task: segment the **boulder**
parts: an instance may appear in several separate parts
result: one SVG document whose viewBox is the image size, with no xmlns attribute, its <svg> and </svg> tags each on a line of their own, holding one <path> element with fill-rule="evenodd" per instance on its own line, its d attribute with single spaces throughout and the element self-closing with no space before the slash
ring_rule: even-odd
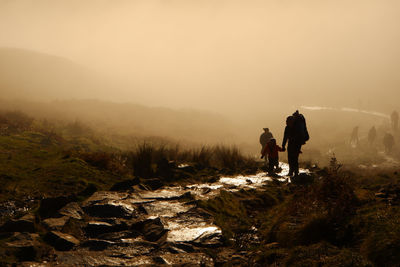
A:
<svg viewBox="0 0 400 267">
<path fill-rule="evenodd" d="M 127 223 L 120 222 L 122 223 L 111 224 L 106 222 L 98 221 L 90 221 L 84 229 L 88 236 L 91 237 L 96 237 L 103 234 L 113 232 L 117 232 L 126 230 L 128 228 L 126 224 Z"/>
<path fill-rule="evenodd" d="M 74 247 L 79 245 L 81 243 L 74 236 L 57 231 L 51 231 L 46 234 L 45 239 L 48 243 L 58 250 L 63 251 L 71 250 Z"/>
<path fill-rule="evenodd" d="M 162 181 L 160 179 L 156 178 L 147 178 L 149 179 L 145 179 L 144 178 L 143 183 L 147 186 L 152 190 L 156 190 L 160 188 L 164 185 Z"/>
<path fill-rule="evenodd" d="M 191 244 L 183 242 L 177 242 L 176 244 L 175 242 L 175 247 L 176 247 L 188 253 L 196 252 L 195 251 L 195 249 Z"/>
<path fill-rule="evenodd" d="M 63 207 L 69 203 L 77 200 L 75 195 L 70 195 L 72 196 L 62 196 L 58 197 L 46 198 L 41 200 L 38 212 L 41 218 L 46 218 L 53 217 L 56 213 L 58 211 Z"/>
<path fill-rule="evenodd" d="M 83 211 L 77 202 L 73 202 L 69 203 L 65 206 L 58 211 L 60 212 L 58 212 L 60 216 L 66 216 L 77 219 L 77 220 L 81 220 L 84 213 Z"/>
<path fill-rule="evenodd" d="M 30 261 L 35 259 L 37 255 L 37 249 L 39 246 L 39 242 L 36 240 L 39 238 L 39 234 L 22 233 L 16 233 L 11 239 L 10 237 L 10 242 L 7 242 L 6 245 L 8 248 L 8 253 L 12 253 L 13 254 L 21 261 Z"/>
<path fill-rule="evenodd" d="M 162 242 L 166 240 L 167 235 L 168 231 L 164 226 L 159 217 L 155 219 L 149 219 L 136 223 L 132 225 L 132 229 L 141 232 L 146 240 L 153 242 L 158 241 L 158 242 Z"/>
<path fill-rule="evenodd" d="M 90 202 L 88 206 L 83 207 L 83 210 L 89 215 L 93 217 L 106 218 L 127 218 L 137 217 L 138 212 L 135 208 L 135 207 L 127 203 L 121 202 L 109 201 L 105 203 L 91 203 Z"/>
<path fill-rule="evenodd" d="M 107 249 L 108 247 L 113 245 L 117 243 L 114 242 L 105 240 L 95 239 L 90 239 L 81 244 L 82 247 L 88 247 L 90 251 L 91 250 L 96 251 L 101 251 Z"/>
<path fill-rule="evenodd" d="M 222 234 L 219 232 L 205 232 L 202 234 L 194 240 L 192 242 L 195 246 L 202 247 L 219 247 L 223 245 L 222 240 Z"/>
<path fill-rule="evenodd" d="M 28 214 L 16 220 L 15 219 L 11 219 L 4 223 L 0 228 L 0 232 L 28 232 L 32 233 L 35 232 L 34 216 L 30 214 Z"/>
<path fill-rule="evenodd" d="M 124 230 L 126 231 L 112 232 L 100 234 L 100 235 L 96 237 L 103 240 L 114 241 L 121 241 L 122 239 L 126 239 L 135 238 L 142 234 L 136 231 L 128 230 Z"/>
<path fill-rule="evenodd" d="M 64 226 L 69 219 L 69 217 L 65 216 L 58 218 L 50 218 L 43 220 L 42 224 L 47 228 L 45 229 L 52 230 L 56 230 L 60 231 Z"/>
</svg>

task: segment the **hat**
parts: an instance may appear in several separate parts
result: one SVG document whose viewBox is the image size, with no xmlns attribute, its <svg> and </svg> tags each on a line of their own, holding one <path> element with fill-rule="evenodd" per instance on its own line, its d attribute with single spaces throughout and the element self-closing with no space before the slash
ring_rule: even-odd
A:
<svg viewBox="0 0 400 267">
<path fill-rule="evenodd" d="M 269 128 L 263 128 L 263 130 L 268 130 L 269 132 Z"/>
</svg>

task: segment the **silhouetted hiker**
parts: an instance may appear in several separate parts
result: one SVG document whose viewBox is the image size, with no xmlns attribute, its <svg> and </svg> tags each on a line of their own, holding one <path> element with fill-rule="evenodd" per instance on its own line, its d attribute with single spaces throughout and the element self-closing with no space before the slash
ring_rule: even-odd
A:
<svg viewBox="0 0 400 267">
<path fill-rule="evenodd" d="M 375 127 L 374 126 L 369 130 L 368 135 L 368 142 L 370 146 L 372 146 L 376 138 L 377 134 Z"/>
<path fill-rule="evenodd" d="M 397 111 L 393 111 L 391 115 L 391 122 L 392 128 L 394 132 L 397 132 L 398 128 L 399 113 L 398 115 Z"/>
<path fill-rule="evenodd" d="M 387 133 L 384 135 L 383 142 L 385 148 L 385 152 L 387 153 L 391 153 L 392 149 L 393 146 L 395 142 L 394 139 L 393 135 L 389 133 Z"/>
<path fill-rule="evenodd" d="M 273 137 L 267 144 L 263 150 L 261 156 L 261 158 L 266 157 L 268 157 L 269 164 L 268 168 L 268 172 L 270 173 L 274 173 L 274 168 L 278 169 L 279 167 L 279 157 L 278 153 L 279 151 L 283 151 L 283 149 L 276 144 L 276 141 Z"/>
<path fill-rule="evenodd" d="M 269 128 L 263 128 L 264 132 L 260 135 L 259 141 L 261 145 L 261 153 L 262 153 L 264 149 L 267 144 L 273 137 L 272 133 L 269 130 Z M 268 160 L 266 156 L 265 161 L 267 161 Z"/>
<path fill-rule="evenodd" d="M 357 126 L 355 127 L 354 127 L 350 137 L 350 145 L 354 147 L 357 147 L 359 142 L 358 133 L 358 131 L 359 127 Z"/>
<path fill-rule="evenodd" d="M 309 136 L 304 116 L 297 111 L 291 116 L 287 117 L 286 121 L 286 125 L 284 133 L 284 136 L 282 144 L 282 150 L 285 151 L 285 146 L 288 141 L 288 155 L 289 171 L 288 175 L 290 176 L 299 174 L 298 158 L 301 151 L 301 146 L 309 140 Z"/>
</svg>

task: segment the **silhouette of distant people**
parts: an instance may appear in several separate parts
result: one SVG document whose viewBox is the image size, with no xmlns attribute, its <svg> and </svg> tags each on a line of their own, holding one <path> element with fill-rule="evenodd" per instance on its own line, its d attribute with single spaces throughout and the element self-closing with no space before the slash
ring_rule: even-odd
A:
<svg viewBox="0 0 400 267">
<path fill-rule="evenodd" d="M 399 113 L 398 115 L 397 111 L 393 111 L 391 115 L 391 121 L 392 129 L 395 133 L 396 131 L 397 133 L 398 127 Z"/>
<path fill-rule="evenodd" d="M 268 167 L 268 172 L 271 174 L 275 172 L 275 168 L 278 169 L 279 167 L 279 157 L 278 153 L 279 151 L 283 151 L 283 149 L 276 144 L 276 139 L 272 138 L 267 144 L 263 150 L 262 153 L 261 158 L 266 157 L 268 157 L 269 166 Z"/>
<path fill-rule="evenodd" d="M 350 137 L 350 143 L 353 147 L 357 147 L 359 142 L 358 132 L 359 128 L 357 125 L 356 127 L 354 127 Z"/>
<path fill-rule="evenodd" d="M 368 133 L 368 142 L 371 147 L 374 143 L 377 136 L 377 132 L 375 126 L 371 127 L 371 128 Z"/>
<path fill-rule="evenodd" d="M 286 142 L 288 143 L 287 154 L 288 155 L 289 171 L 288 175 L 290 176 L 295 175 L 296 177 L 299 173 L 299 167 L 298 160 L 302 145 L 306 143 L 309 139 L 309 136 L 304 116 L 297 111 L 291 116 L 288 116 L 286 120 L 286 125 L 284 133 L 284 136 L 282 144 L 282 150 L 285 151 Z"/>
<path fill-rule="evenodd" d="M 273 136 L 271 132 L 270 133 L 269 128 L 263 128 L 264 132 L 260 135 L 259 141 L 261 145 L 261 155 L 269 141 L 273 138 Z M 265 161 L 267 162 L 268 161 L 268 157 L 265 157 Z"/>
<path fill-rule="evenodd" d="M 389 133 L 387 133 L 384 135 L 383 142 L 386 154 L 387 153 L 391 153 L 395 142 L 393 135 Z"/>
</svg>

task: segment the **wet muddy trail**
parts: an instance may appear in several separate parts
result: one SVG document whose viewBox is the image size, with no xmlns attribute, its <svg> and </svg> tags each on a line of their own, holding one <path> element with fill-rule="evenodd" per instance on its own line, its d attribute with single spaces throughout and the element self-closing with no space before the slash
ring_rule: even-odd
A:
<svg viewBox="0 0 400 267">
<path fill-rule="evenodd" d="M 205 249 L 223 247 L 222 231 L 214 222 L 212 215 L 197 206 L 197 200 L 206 200 L 219 195 L 222 190 L 234 192 L 241 190 L 253 190 L 263 187 L 267 181 L 273 179 L 265 173 L 259 173 L 255 175 L 228 177 L 220 177 L 217 182 L 206 184 L 193 184 L 185 186 L 167 187 L 152 191 L 141 188 L 137 186 L 126 192 L 115 192 L 107 191 L 97 192 L 82 203 L 72 202 L 63 207 L 56 215 L 46 219 L 41 222 L 48 232 L 44 239 L 55 248 L 50 258 L 40 263 L 31 262 L 32 266 L 142 266 L 167 265 L 214 266 L 217 261 L 206 254 Z M 10 245 L 18 246 L 21 241 L 31 240 L 29 244 L 35 244 L 38 237 L 33 233 L 23 237 L 17 238 Z M 227 248 L 226 255 L 220 255 L 220 261 L 225 262 L 237 257 L 242 257 Z M 285 176 L 288 172 L 287 164 L 281 163 L 282 170 L 275 179 L 290 182 Z"/>
</svg>

